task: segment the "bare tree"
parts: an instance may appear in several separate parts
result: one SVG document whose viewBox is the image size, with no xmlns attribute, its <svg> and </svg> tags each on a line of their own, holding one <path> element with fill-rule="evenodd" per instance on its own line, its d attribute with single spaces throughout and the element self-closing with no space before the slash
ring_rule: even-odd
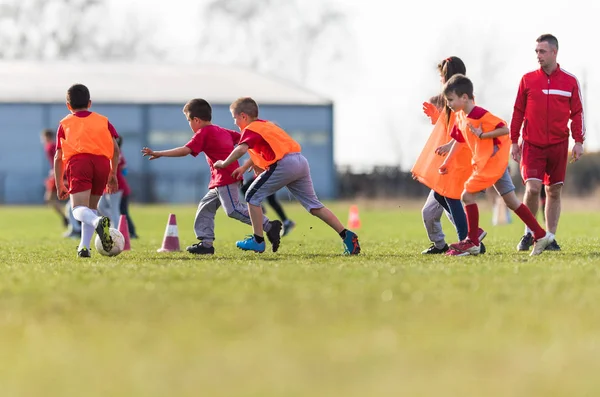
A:
<svg viewBox="0 0 600 397">
<path fill-rule="evenodd" d="M 64 59 L 94 60 L 99 59 L 133 59 L 142 55 L 147 58 L 159 58 L 162 52 L 152 46 L 149 38 L 150 28 L 144 30 L 137 22 L 137 18 L 130 18 L 130 26 L 119 29 L 110 25 L 109 10 L 105 0 L 4 0 L 0 6 L 0 59 L 33 59 L 37 60 Z M 126 28 L 126 32 L 120 31 Z"/>
<path fill-rule="evenodd" d="M 216 56 L 222 61 L 244 65 L 260 72 L 266 72 L 301 83 L 306 83 L 315 62 L 319 62 L 327 68 L 331 68 L 340 63 L 348 54 L 352 46 L 351 36 L 346 27 L 346 16 L 327 1 L 295 0 L 209 0 L 202 12 L 204 21 L 200 35 L 199 46 L 205 56 L 204 61 Z"/>
</svg>

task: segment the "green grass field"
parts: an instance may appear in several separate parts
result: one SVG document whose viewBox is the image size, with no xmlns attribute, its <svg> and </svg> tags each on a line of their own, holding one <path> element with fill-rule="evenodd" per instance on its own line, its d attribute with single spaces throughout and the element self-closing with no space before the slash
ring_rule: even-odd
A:
<svg viewBox="0 0 600 397">
<path fill-rule="evenodd" d="M 169 211 L 176 214 L 182 248 L 193 242 L 193 206 L 133 207 L 132 213 L 142 239 L 132 241 L 132 250 L 112 259 L 96 254 L 89 260 L 75 258 L 77 241 L 62 239 L 58 218 L 46 207 L 0 207 L 0 395 L 5 396 L 468 396 L 595 396 L 600 394 L 600 265 L 600 215 L 592 212 L 563 212 L 558 239 L 564 250 L 533 258 L 513 250 L 523 232 L 520 223 L 492 228 L 489 213 L 482 213 L 483 226 L 489 231 L 486 255 L 466 258 L 424 257 L 418 253 L 428 246 L 418 210 L 399 202 L 384 209 L 361 205 L 363 255 L 344 258 L 339 236 L 295 205 L 286 206 L 298 226 L 283 242 L 279 253 L 256 254 L 238 251 L 233 244 L 251 229 L 218 213 L 215 257 L 194 257 L 186 253 L 159 254 L 155 250 L 160 247 Z M 337 204 L 330 207 L 345 220 L 349 206 Z"/>
</svg>

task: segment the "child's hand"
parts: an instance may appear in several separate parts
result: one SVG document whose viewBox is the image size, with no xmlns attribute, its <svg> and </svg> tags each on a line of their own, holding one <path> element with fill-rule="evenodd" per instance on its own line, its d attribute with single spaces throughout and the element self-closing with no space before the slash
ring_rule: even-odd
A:
<svg viewBox="0 0 600 397">
<path fill-rule="evenodd" d="M 153 160 L 158 158 L 161 157 L 158 153 L 155 152 L 151 149 L 147 147 L 144 147 L 141 151 L 143 155 L 143 157 L 149 157 L 149 160 Z"/>
<path fill-rule="evenodd" d="M 243 168 L 244 167 L 238 167 L 231 174 L 234 179 L 239 180 L 237 179 L 241 180 L 244 172 L 245 172 Z"/>
<path fill-rule="evenodd" d="M 117 192 L 118 190 L 118 181 L 116 175 L 117 174 L 111 174 L 107 182 L 107 191 L 109 194 L 113 194 Z"/>
<path fill-rule="evenodd" d="M 443 175 L 444 175 L 448 173 L 448 168 L 446 164 L 444 163 L 439 167 L 438 172 Z"/>
<path fill-rule="evenodd" d="M 213 164 L 214 169 L 215 168 L 220 169 L 225 168 L 224 163 L 224 161 L 223 160 L 219 160 L 217 161 Z"/>
<path fill-rule="evenodd" d="M 445 156 L 450 151 L 452 146 L 452 142 L 448 143 L 439 147 L 435 150 L 435 153 L 440 156 Z"/>
<path fill-rule="evenodd" d="M 423 105 L 423 111 L 430 119 L 432 124 L 435 125 L 439 117 L 439 111 L 436 106 L 428 102 L 424 102 Z"/>
<path fill-rule="evenodd" d="M 58 184 L 57 187 L 57 195 L 60 200 L 64 200 L 68 199 L 69 195 L 68 189 L 64 181 L 63 182 Z"/>
<path fill-rule="evenodd" d="M 479 127 L 475 127 L 471 124 L 469 122 L 468 126 L 470 131 L 479 138 L 481 139 L 481 136 L 483 132 L 481 126 Z"/>
</svg>

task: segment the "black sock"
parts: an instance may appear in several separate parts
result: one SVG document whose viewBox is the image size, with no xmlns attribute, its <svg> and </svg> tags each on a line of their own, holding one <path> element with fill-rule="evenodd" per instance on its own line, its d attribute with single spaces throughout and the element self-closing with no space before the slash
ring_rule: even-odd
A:
<svg viewBox="0 0 600 397">
<path fill-rule="evenodd" d="M 256 235 L 255 233 L 254 235 L 254 239 L 259 243 L 265 242 L 264 241 L 264 237 Z"/>
<path fill-rule="evenodd" d="M 343 229 L 339 234 L 342 239 L 344 239 L 346 236 L 347 229 Z"/>
</svg>

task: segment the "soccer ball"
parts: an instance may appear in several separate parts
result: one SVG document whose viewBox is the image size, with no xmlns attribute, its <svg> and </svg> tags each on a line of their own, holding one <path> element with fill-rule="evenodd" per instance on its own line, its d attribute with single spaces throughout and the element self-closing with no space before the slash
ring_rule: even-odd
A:
<svg viewBox="0 0 600 397">
<path fill-rule="evenodd" d="M 110 234 L 113 241 L 113 245 L 112 249 L 108 252 L 104 250 L 100 239 L 98 235 L 96 235 L 95 242 L 95 248 L 101 255 L 106 256 L 116 256 L 120 254 L 124 249 L 125 241 L 123 234 L 118 230 L 110 227 Z"/>
</svg>

